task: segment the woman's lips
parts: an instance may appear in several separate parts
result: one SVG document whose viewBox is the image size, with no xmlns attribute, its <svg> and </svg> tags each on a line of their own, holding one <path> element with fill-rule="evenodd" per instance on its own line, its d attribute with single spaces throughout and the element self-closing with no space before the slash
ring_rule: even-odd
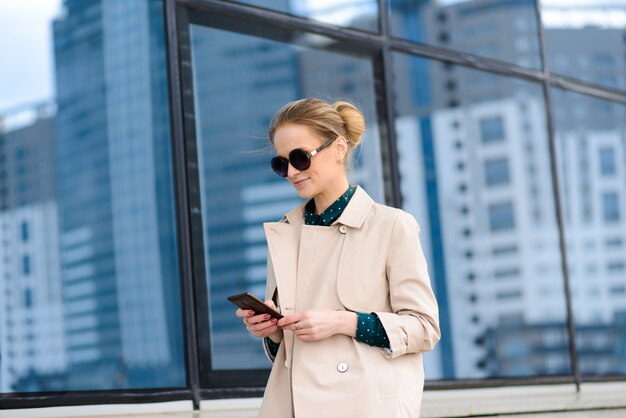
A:
<svg viewBox="0 0 626 418">
<path fill-rule="evenodd" d="M 297 187 L 301 185 L 304 181 L 308 180 L 309 179 L 304 179 L 293 183 L 295 187 Z"/>
</svg>

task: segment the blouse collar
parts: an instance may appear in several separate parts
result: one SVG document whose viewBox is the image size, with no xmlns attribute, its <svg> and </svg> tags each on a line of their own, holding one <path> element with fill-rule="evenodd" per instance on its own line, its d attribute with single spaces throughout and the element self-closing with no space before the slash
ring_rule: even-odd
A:
<svg viewBox="0 0 626 418">
<path fill-rule="evenodd" d="M 360 185 L 356 185 L 354 193 L 340 216 L 332 225 L 339 223 L 350 227 L 359 228 L 361 227 L 370 209 L 375 202 L 370 196 Z M 293 224 L 305 224 L 304 212 L 304 208 L 309 201 L 305 201 L 285 214 L 281 220 Z"/>
<path fill-rule="evenodd" d="M 315 225 L 328 226 L 341 215 L 355 191 L 355 186 L 349 185 L 348 189 L 336 200 L 322 212 L 319 215 L 315 213 L 315 207 L 316 207 L 314 198 L 311 198 L 305 206 L 304 210 L 305 222 L 308 225 Z"/>
</svg>

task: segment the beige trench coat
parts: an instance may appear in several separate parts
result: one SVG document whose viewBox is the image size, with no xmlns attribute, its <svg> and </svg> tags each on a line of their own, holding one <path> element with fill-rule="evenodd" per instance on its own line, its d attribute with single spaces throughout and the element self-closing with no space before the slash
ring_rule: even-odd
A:
<svg viewBox="0 0 626 418">
<path fill-rule="evenodd" d="M 330 226 L 305 225 L 303 213 L 305 202 L 287 213 L 279 222 L 264 223 L 268 252 L 266 300 L 273 296 L 285 315 L 311 309 L 335 309 L 377 313 L 389 338 L 390 349 L 370 346 L 345 335 L 336 335 L 321 341 L 303 342 L 286 330 L 275 359 L 264 345 L 267 356 L 273 363 L 259 415 L 264 418 L 315 418 L 419 417 L 424 379 L 422 352 L 431 350 L 440 339 L 437 303 L 431 288 L 427 267 L 419 239 L 420 228 L 412 215 L 402 210 L 377 203 L 358 185 L 355 192 L 339 218 Z"/>
</svg>

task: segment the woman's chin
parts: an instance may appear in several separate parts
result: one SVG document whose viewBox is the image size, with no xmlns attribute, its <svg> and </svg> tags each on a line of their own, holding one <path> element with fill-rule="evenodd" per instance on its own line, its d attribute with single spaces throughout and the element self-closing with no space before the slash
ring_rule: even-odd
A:
<svg viewBox="0 0 626 418">
<path fill-rule="evenodd" d="M 298 194 L 301 198 L 309 198 L 313 196 L 314 195 L 308 187 L 304 186 L 305 187 L 296 187 L 295 189 Z"/>
<path fill-rule="evenodd" d="M 304 199 L 308 198 L 312 196 L 309 192 L 308 194 L 305 190 L 296 190 L 299 196 Z"/>
</svg>

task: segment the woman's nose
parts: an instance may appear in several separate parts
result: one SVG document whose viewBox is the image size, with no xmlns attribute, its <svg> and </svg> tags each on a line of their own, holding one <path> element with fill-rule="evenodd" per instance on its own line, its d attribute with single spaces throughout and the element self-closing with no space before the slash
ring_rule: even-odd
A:
<svg viewBox="0 0 626 418">
<path fill-rule="evenodd" d="M 299 170 L 298 170 L 291 165 L 291 163 L 288 163 L 288 169 L 287 174 L 289 178 L 292 178 L 301 171 Z"/>
</svg>

